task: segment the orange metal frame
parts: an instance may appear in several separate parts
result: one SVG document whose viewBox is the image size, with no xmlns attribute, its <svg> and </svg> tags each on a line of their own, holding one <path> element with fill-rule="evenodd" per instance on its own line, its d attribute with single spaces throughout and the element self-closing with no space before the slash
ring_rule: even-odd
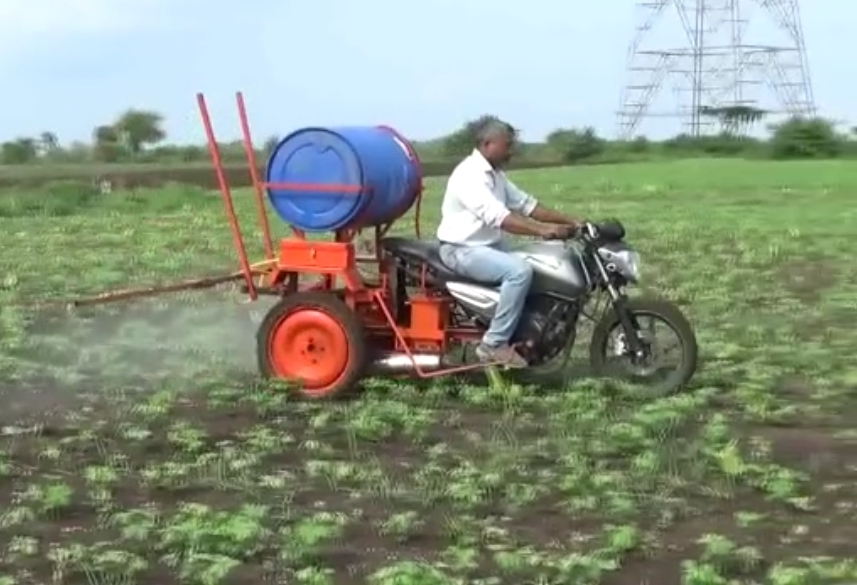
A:
<svg viewBox="0 0 857 585">
<path fill-rule="evenodd" d="M 253 186 L 259 223 L 262 230 L 265 260 L 251 264 L 235 209 L 233 197 L 205 98 L 202 93 L 197 94 L 197 100 L 213 164 L 248 294 L 251 300 L 256 300 L 260 294 L 283 295 L 299 291 L 299 276 L 316 275 L 322 278 L 311 289 L 341 292 L 346 303 L 361 316 L 371 343 L 378 345 L 380 349 L 402 352 L 411 358 L 414 372 L 421 378 L 429 378 L 483 368 L 484 364 L 464 365 L 429 371 L 420 368 L 413 356 L 417 353 L 445 354 L 451 342 L 479 339 L 480 332 L 474 329 L 450 329 L 451 298 L 427 286 L 423 267 L 419 291 L 408 298 L 409 314 L 406 325 L 400 324 L 390 307 L 390 282 L 394 267 L 384 255 L 380 243 L 393 224 L 374 227 L 375 254 L 371 256 L 358 256 L 354 243 L 360 229 L 340 230 L 334 233 L 333 241 L 310 240 L 302 230 L 290 225 L 292 236 L 281 239 L 276 253 L 265 203 L 265 190 L 270 188 L 325 192 L 350 192 L 358 195 L 364 187 L 352 185 L 272 183 L 261 180 L 243 95 L 238 91 L 236 98 L 245 154 Z M 378 267 L 379 283 L 368 283 L 358 269 L 358 263 L 371 263 Z M 421 176 L 415 199 L 415 232 L 419 239 L 423 188 Z M 419 166 L 419 158 L 408 141 L 391 128 L 384 126 L 410 148 L 410 153 Z"/>
</svg>

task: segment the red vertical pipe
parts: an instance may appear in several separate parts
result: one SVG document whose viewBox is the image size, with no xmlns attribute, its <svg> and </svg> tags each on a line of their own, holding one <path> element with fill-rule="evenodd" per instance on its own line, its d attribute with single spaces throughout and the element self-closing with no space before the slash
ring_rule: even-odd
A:
<svg viewBox="0 0 857 585">
<path fill-rule="evenodd" d="M 270 260 L 274 258 L 273 245 L 269 221 L 265 206 L 263 186 L 259 176 L 255 151 L 252 140 L 250 127 L 242 92 L 236 92 L 236 99 L 243 136 L 243 143 L 246 157 L 249 167 L 255 193 L 259 220 L 263 234 L 266 259 Z"/>
<path fill-rule="evenodd" d="M 204 95 L 198 92 L 197 97 L 198 106 L 206 134 L 210 154 L 220 189 L 241 267 L 246 282 L 248 293 L 251 300 L 255 300 L 258 296 L 246 250 L 234 206 L 232 194 L 227 180 L 220 151 L 214 133 L 213 128 Z"/>
</svg>

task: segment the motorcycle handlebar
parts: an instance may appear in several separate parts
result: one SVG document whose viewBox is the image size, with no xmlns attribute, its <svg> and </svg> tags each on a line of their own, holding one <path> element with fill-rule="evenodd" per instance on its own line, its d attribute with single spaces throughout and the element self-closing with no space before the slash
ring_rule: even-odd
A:
<svg viewBox="0 0 857 585">
<path fill-rule="evenodd" d="M 609 239 L 622 239 L 625 234 L 624 226 L 618 221 L 613 220 L 600 223 L 588 221 L 583 221 L 567 238 L 547 237 L 546 240 L 560 240 L 565 241 L 578 239 L 592 241 L 597 240 L 603 236 Z"/>
<path fill-rule="evenodd" d="M 585 221 L 580 224 L 566 237 L 547 236 L 542 239 L 552 241 L 567 241 L 589 237 L 593 238 L 597 236 L 597 227 L 592 222 Z"/>
</svg>

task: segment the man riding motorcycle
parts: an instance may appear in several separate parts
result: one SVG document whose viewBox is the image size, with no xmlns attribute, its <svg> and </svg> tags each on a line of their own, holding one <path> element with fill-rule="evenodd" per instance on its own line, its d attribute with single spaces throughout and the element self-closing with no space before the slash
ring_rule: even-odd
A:
<svg viewBox="0 0 857 585">
<path fill-rule="evenodd" d="M 569 238 L 583 221 L 545 206 L 513 184 L 503 171 L 511 159 L 516 138 L 516 130 L 505 122 L 489 118 L 477 129 L 475 150 L 453 170 L 448 180 L 441 210 L 442 217 L 437 231 L 440 258 L 452 271 L 474 281 L 500 284 L 499 301 L 489 328 L 475 351 L 482 361 L 497 362 L 508 367 L 523 368 L 528 364 L 509 344 L 518 324 L 533 277 L 532 267 L 522 259 L 509 254 L 509 245 L 502 232 L 551 239 Z"/>
</svg>

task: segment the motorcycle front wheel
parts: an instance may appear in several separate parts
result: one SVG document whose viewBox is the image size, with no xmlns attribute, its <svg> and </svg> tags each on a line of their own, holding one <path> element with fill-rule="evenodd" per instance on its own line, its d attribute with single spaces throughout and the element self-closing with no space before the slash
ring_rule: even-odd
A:
<svg viewBox="0 0 857 585">
<path fill-rule="evenodd" d="M 615 311 L 609 309 L 595 325 L 590 344 L 590 368 L 596 377 L 616 378 L 655 388 L 664 393 L 673 393 L 682 389 L 689 383 L 697 368 L 698 354 L 697 340 L 692 326 L 677 305 L 664 299 L 627 299 L 625 308 L 644 347 L 644 357 L 634 357 L 625 338 L 625 332 Z M 674 338 L 674 342 L 666 343 L 659 338 L 656 330 L 659 325 Z M 665 363 L 670 356 L 677 358 L 676 363 L 671 366 Z"/>
</svg>

